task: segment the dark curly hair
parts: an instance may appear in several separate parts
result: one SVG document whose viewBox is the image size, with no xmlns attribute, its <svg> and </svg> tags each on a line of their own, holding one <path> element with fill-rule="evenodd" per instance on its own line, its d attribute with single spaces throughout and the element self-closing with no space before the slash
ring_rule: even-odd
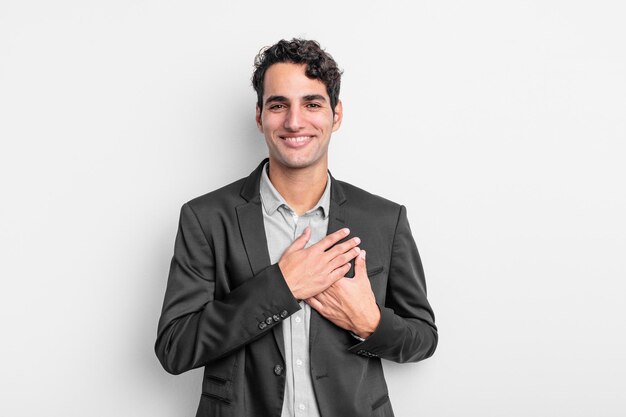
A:
<svg viewBox="0 0 626 417">
<path fill-rule="evenodd" d="M 331 55 L 324 51 L 316 41 L 295 38 L 290 41 L 282 40 L 271 46 L 263 48 L 256 56 L 254 62 L 254 72 L 252 78 L 252 84 L 257 94 L 257 105 L 262 111 L 264 88 L 264 77 L 267 70 L 271 65 L 278 63 L 306 64 L 305 73 L 307 77 L 320 80 L 325 86 L 330 99 L 331 107 L 334 115 L 335 107 L 339 99 L 341 76 L 342 72 Z"/>
</svg>

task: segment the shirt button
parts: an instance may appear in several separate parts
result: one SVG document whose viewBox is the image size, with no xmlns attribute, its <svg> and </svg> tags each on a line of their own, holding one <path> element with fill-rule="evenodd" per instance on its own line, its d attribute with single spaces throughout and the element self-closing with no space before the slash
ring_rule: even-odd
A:
<svg viewBox="0 0 626 417">
<path fill-rule="evenodd" d="M 276 366 L 275 364 L 274 371 L 275 375 L 279 376 L 282 375 L 284 369 L 282 365 L 277 364 Z"/>
<path fill-rule="evenodd" d="M 304 411 L 306 407 L 305 406 L 304 404 L 300 404 L 299 407 L 300 410 Z"/>
<path fill-rule="evenodd" d="M 295 320 L 298 324 L 299 323 L 301 322 L 301 318 L 300 317 L 296 317 Z"/>
<path fill-rule="evenodd" d="M 298 359 L 296 362 L 296 363 L 298 366 L 302 366 L 303 362 L 303 361 Z"/>
</svg>

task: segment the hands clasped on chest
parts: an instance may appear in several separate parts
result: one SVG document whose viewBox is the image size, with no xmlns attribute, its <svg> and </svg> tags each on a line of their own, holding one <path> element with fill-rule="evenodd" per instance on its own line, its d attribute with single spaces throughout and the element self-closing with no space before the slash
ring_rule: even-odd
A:
<svg viewBox="0 0 626 417">
<path fill-rule="evenodd" d="M 304 300 L 324 317 L 340 327 L 350 331 L 361 337 L 366 338 L 374 332 L 380 320 L 380 313 L 366 272 L 365 252 L 358 247 L 360 240 L 358 236 L 338 244 L 338 242 L 350 234 L 349 229 L 344 228 L 328 235 L 315 244 L 307 248 L 304 247 L 312 234 L 309 227 L 286 249 L 278 263 L 286 282 L 295 298 Z M 350 262 L 355 259 L 355 278 L 344 278 L 350 268 Z"/>
</svg>

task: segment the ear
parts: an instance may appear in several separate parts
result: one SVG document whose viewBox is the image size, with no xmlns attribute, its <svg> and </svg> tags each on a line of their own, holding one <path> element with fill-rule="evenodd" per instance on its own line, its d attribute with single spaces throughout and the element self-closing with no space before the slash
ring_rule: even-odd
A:
<svg viewBox="0 0 626 417">
<path fill-rule="evenodd" d="M 334 132 L 340 128 L 343 116 L 343 106 L 341 100 L 339 100 L 336 105 L 335 108 L 333 119 L 333 126 L 332 131 Z"/>
<path fill-rule="evenodd" d="M 256 108 L 256 116 L 255 116 L 257 127 L 262 134 L 263 131 L 262 126 L 261 111 L 257 103 Z"/>
</svg>

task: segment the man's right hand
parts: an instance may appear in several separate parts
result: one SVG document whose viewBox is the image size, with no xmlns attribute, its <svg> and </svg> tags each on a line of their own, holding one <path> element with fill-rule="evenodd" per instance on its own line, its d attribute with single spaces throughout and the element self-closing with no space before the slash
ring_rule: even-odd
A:
<svg viewBox="0 0 626 417">
<path fill-rule="evenodd" d="M 286 249 L 279 261 L 278 265 L 292 293 L 297 300 L 306 299 L 316 295 L 325 290 L 336 281 L 344 277 L 350 268 L 349 262 L 359 254 L 360 250 L 357 246 L 360 242 L 360 238 L 356 237 L 335 245 L 349 234 L 349 229 L 344 228 L 326 236 L 320 241 L 309 247 L 305 248 L 311 234 L 310 227 L 307 227 L 303 233 Z"/>
</svg>

